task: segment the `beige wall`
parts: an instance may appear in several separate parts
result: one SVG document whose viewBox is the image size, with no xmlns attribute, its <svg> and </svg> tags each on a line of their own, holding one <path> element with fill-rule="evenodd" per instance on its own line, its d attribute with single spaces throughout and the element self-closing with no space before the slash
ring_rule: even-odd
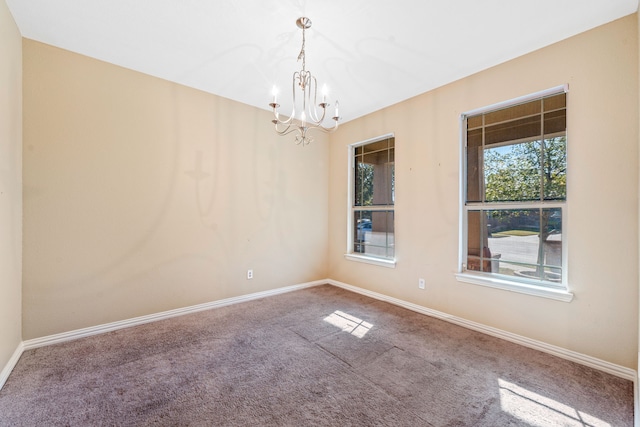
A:
<svg viewBox="0 0 640 427">
<path fill-rule="evenodd" d="M 633 15 L 344 125 L 330 140 L 330 153 L 324 138 L 304 149 L 272 133 L 267 112 L 24 39 L 24 339 L 28 339 L 184 306 L 328 277 L 632 368 L 637 366 L 638 334 L 638 19 Z M 570 84 L 568 120 L 569 144 L 569 280 L 576 297 L 570 304 L 457 282 L 459 153 L 459 117 L 462 112 L 565 83 Z M 396 136 L 397 204 L 396 208 L 397 268 L 389 269 L 345 260 L 347 145 L 391 132 Z M 425 292 L 416 287 L 419 276 L 428 279 Z M 256 278 L 245 280 L 246 269 L 254 268 Z"/>
<path fill-rule="evenodd" d="M 0 371 L 3 369 L 22 340 L 21 324 L 22 308 L 21 304 L 22 214 L 22 150 L 22 57 L 21 37 L 4 0 L 0 4 L 0 237 Z"/>
<path fill-rule="evenodd" d="M 271 127 L 271 113 L 29 40 L 24 40 L 24 340 L 205 302 L 327 278 L 328 172 L 329 151 L 325 136 L 317 136 L 317 142 L 305 147 L 294 146 L 293 137 L 278 137 Z M 253 268 L 255 279 L 246 280 L 246 271 Z"/>
<path fill-rule="evenodd" d="M 638 336 L 638 49 L 637 16 L 632 15 L 622 19 L 346 124 L 331 139 L 329 237 L 329 270 L 332 278 L 430 308 L 635 369 L 637 364 Z M 458 263 L 459 167 L 459 118 L 463 112 L 556 86 L 569 83 L 568 108 L 568 199 L 567 220 L 569 284 L 576 298 L 567 303 L 459 282 L 454 277 Z M 392 269 L 345 260 L 347 207 L 347 145 L 390 132 L 396 136 L 396 243 L 397 267 Z M 418 277 L 426 278 L 426 290 L 417 289 Z"/>
</svg>

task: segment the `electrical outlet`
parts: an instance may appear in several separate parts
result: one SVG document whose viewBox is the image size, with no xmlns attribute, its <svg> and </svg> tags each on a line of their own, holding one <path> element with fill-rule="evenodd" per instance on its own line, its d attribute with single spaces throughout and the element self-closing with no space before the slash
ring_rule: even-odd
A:
<svg viewBox="0 0 640 427">
<path fill-rule="evenodd" d="M 421 278 L 420 277 L 418 283 L 419 289 L 425 289 L 425 279 Z"/>
<path fill-rule="evenodd" d="M 251 269 L 247 270 L 247 279 L 253 279 L 253 271 L 254 270 Z"/>
</svg>

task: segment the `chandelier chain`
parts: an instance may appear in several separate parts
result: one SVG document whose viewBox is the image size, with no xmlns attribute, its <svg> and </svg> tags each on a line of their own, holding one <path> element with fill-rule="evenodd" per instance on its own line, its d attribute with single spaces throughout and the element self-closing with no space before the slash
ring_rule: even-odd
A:
<svg viewBox="0 0 640 427">
<path fill-rule="evenodd" d="M 306 70 L 306 61 L 305 46 L 306 42 L 305 35 L 305 29 L 303 26 L 302 31 L 302 45 L 300 53 L 298 57 L 298 62 L 301 58 L 302 60 L 302 68 L 303 74 Z"/>
</svg>

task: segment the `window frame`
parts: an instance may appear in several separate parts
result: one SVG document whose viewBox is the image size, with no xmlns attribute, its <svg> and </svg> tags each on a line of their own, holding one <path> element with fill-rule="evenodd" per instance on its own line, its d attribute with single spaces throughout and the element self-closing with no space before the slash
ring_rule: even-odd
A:
<svg viewBox="0 0 640 427">
<path fill-rule="evenodd" d="M 459 175 L 459 243 L 458 264 L 455 276 L 458 281 L 563 301 L 570 302 L 574 296 L 568 285 L 567 250 L 568 245 L 567 220 L 567 215 L 569 203 L 567 199 L 560 201 L 556 200 L 527 202 L 522 201 L 491 203 L 497 210 L 508 209 L 535 209 L 562 208 L 562 283 L 558 286 L 551 286 L 542 284 L 538 281 L 491 273 L 466 269 L 467 256 L 468 222 L 468 212 L 475 210 L 483 212 L 487 205 L 480 203 L 467 203 L 467 152 L 466 148 L 467 138 L 467 118 L 514 106 L 546 97 L 568 92 L 568 85 L 566 84 L 527 95 L 465 112 L 460 115 Z"/>
<path fill-rule="evenodd" d="M 395 196 L 393 205 L 378 205 L 368 206 L 364 209 L 355 206 L 355 154 L 356 148 L 360 147 L 391 138 L 396 139 L 393 132 L 365 140 L 347 145 L 348 155 L 348 169 L 347 216 L 346 251 L 344 256 L 347 260 L 365 263 L 390 268 L 395 268 L 396 264 L 396 252 L 394 247 L 394 258 L 378 257 L 354 252 L 354 213 L 359 210 L 366 210 L 393 211 L 394 215 L 394 245 L 395 247 Z M 394 166 L 395 164 L 395 152 L 394 154 Z"/>
</svg>

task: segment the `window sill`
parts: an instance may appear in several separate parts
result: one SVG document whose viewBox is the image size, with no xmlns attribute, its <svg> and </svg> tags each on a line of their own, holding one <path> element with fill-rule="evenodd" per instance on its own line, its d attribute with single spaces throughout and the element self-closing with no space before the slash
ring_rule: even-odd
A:
<svg viewBox="0 0 640 427">
<path fill-rule="evenodd" d="M 470 273 L 457 273 L 456 278 L 458 281 L 468 283 L 516 292 L 530 295 L 552 299 L 565 302 L 571 302 L 574 296 L 574 294 L 566 290 L 549 288 L 523 283 L 501 279 L 487 277 Z"/>
<path fill-rule="evenodd" d="M 395 268 L 396 264 L 396 259 L 388 259 L 372 257 L 361 255 L 349 254 L 345 254 L 345 258 L 348 260 L 360 262 L 380 266 L 390 268 Z"/>
</svg>

